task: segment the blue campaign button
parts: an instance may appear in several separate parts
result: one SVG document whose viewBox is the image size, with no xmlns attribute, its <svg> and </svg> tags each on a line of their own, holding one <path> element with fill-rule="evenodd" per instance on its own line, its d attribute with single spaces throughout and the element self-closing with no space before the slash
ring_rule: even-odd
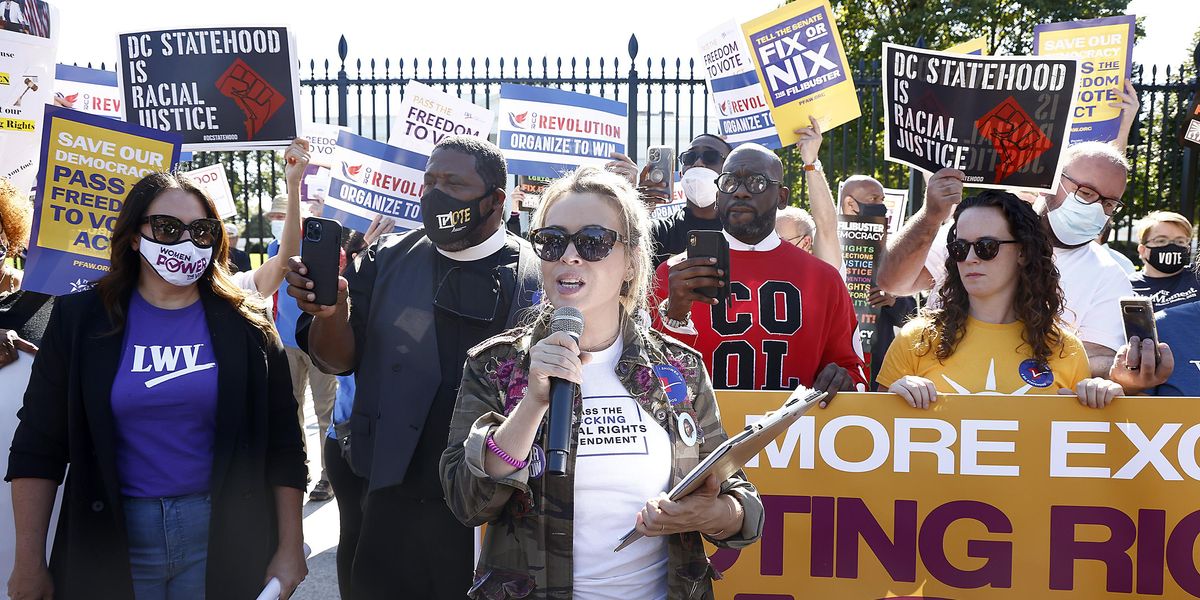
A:
<svg viewBox="0 0 1200 600">
<path fill-rule="evenodd" d="M 656 365 L 652 369 L 662 385 L 671 405 L 676 405 L 686 401 L 688 396 L 686 383 L 680 371 L 673 366 L 669 365 Z"/>
<path fill-rule="evenodd" d="M 1038 361 L 1035 359 L 1025 359 L 1018 367 L 1020 377 L 1028 384 L 1040 388 L 1045 388 L 1051 386 L 1054 380 L 1054 375 L 1052 370 L 1046 363 Z"/>
</svg>

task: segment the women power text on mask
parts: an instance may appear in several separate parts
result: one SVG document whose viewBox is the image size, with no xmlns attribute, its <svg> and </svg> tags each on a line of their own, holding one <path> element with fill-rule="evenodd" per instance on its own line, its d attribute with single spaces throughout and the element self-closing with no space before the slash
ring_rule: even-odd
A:
<svg viewBox="0 0 1200 600">
<path fill-rule="evenodd" d="M 154 269 L 157 274 L 170 284 L 183 287 L 196 282 L 205 272 L 211 260 L 212 248 L 199 248 L 189 240 L 184 240 L 168 245 L 158 243 L 143 235 L 139 247 L 140 254 Z"/>
</svg>

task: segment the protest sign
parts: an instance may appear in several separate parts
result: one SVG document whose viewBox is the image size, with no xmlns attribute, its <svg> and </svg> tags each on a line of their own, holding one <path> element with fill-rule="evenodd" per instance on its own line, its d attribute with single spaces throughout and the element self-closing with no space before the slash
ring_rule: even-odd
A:
<svg viewBox="0 0 1200 600">
<path fill-rule="evenodd" d="M 975 55 L 982 55 L 986 54 L 987 42 L 986 38 L 980 37 L 954 46 L 945 50 L 949 53 Z"/>
<path fill-rule="evenodd" d="M 1200 87 L 1193 95 L 1193 99 L 1190 110 L 1184 115 L 1181 133 L 1181 143 L 1196 148 L 1200 149 Z"/>
<path fill-rule="evenodd" d="M 522 192 L 523 196 L 519 209 L 529 211 L 534 211 L 540 206 L 541 200 L 541 196 L 549 185 L 553 180 L 551 178 L 520 175 L 518 178 L 518 189 Z"/>
<path fill-rule="evenodd" d="M 1068 143 L 1088 141 L 1110 142 L 1117 139 L 1121 118 L 1121 109 L 1108 106 L 1113 102 L 1120 102 L 1116 91 L 1123 91 L 1132 69 L 1132 56 L 1136 18 L 1133 14 L 1079 21 L 1036 25 L 1034 29 L 1034 46 L 1036 55 L 1074 57 L 1079 59 L 1080 82 L 1073 109 L 1075 118 Z"/>
<path fill-rule="evenodd" d="M 888 233 L 893 234 L 897 232 L 903 224 L 908 210 L 909 202 L 909 193 L 907 189 L 903 189 L 883 188 L 884 194 L 884 199 L 883 203 L 887 209 L 886 217 L 888 222 Z"/>
<path fill-rule="evenodd" d="M 255 27 L 165 30 L 122 34 L 118 36 L 120 63 L 118 71 L 123 93 L 126 120 L 140 125 L 183 134 L 185 150 L 235 150 L 284 148 L 300 133 L 299 86 L 298 66 L 294 41 L 286 28 Z"/>
<path fill-rule="evenodd" d="M 227 219 L 236 215 L 237 210 L 225 169 L 224 164 L 217 163 L 202 168 L 184 173 L 200 187 L 206 191 L 217 207 L 218 214 L 221 219 Z"/>
<path fill-rule="evenodd" d="M 798 0 L 742 25 L 754 64 L 782 145 L 789 146 L 798 142 L 797 128 L 811 127 L 809 116 L 814 116 L 824 132 L 859 117 L 860 111 L 857 95 L 842 43 L 828 0 Z"/>
<path fill-rule="evenodd" d="M 181 138 L 178 134 L 156 130 L 50 105 L 44 105 L 45 129 L 42 140 L 31 240 L 22 288 L 55 296 L 85 290 L 108 271 L 111 233 L 126 194 L 147 173 L 171 170 L 178 161 Z"/>
<path fill-rule="evenodd" d="M 21 191 L 33 189 L 38 169 L 38 150 L 42 131 L 43 105 L 53 101 L 56 52 L 59 34 L 58 14 L 56 8 L 40 0 L 25 0 L 21 2 L 5 3 L 4 12 L 0 14 L 0 177 L 6 178 Z"/>
<path fill-rule="evenodd" d="M 885 125 L 885 158 L 931 173 L 948 166 L 964 171 L 967 187 L 1038 191 L 1055 189 L 1061 170 L 1060 158 L 1073 120 L 1071 106 L 1076 93 L 1078 64 L 1075 58 L 966 56 L 883 43 L 883 104 L 886 108 Z"/>
<path fill-rule="evenodd" d="M 669 202 L 652 205 L 650 218 L 655 219 L 665 218 L 674 214 L 685 206 L 687 200 L 686 195 L 680 184 L 680 176 L 676 173 L 672 190 L 672 196 Z"/>
<path fill-rule="evenodd" d="M 118 119 L 122 118 L 122 98 L 118 85 L 116 72 L 86 68 L 57 63 L 53 101 L 55 105 L 97 115 Z"/>
<path fill-rule="evenodd" d="M 912 409 L 894 395 L 842 393 L 826 409 L 809 411 L 746 466 L 744 473 L 758 488 L 766 509 L 762 540 L 742 550 L 716 550 L 711 562 L 725 577 L 714 585 L 720 600 L 874 600 L 886 597 L 936 599 L 1087 598 L 1200 598 L 1196 545 L 1200 522 L 1193 491 L 1200 477 L 1196 454 L 1200 430 L 1193 415 L 1196 398 L 1122 398 L 1101 411 L 1084 407 L 1073 397 L 1008 395 L 1012 390 L 980 390 L 986 397 L 940 395 L 933 410 Z M 733 435 L 783 403 L 787 392 L 717 392 L 724 428 Z"/>
<path fill-rule="evenodd" d="M 326 167 L 314 165 L 310 163 L 306 168 L 301 181 L 301 199 L 307 202 L 321 202 L 323 203 L 328 194 L 332 176 L 331 169 Z"/>
<path fill-rule="evenodd" d="M 838 237 L 842 246 L 845 280 L 859 324 L 859 328 L 864 352 L 870 352 L 879 309 L 870 305 L 870 290 L 874 287 L 877 262 L 884 248 L 888 224 L 887 217 L 870 217 L 854 215 L 838 215 Z"/>
<path fill-rule="evenodd" d="M 337 125 L 316 123 L 305 123 L 303 126 L 302 135 L 309 143 L 310 165 L 316 165 L 322 167 L 331 167 L 333 163 L 333 155 L 339 133 L 343 129 Z"/>
<path fill-rule="evenodd" d="M 745 37 L 735 21 L 730 21 L 703 35 L 698 41 L 702 64 L 711 99 L 720 116 L 718 124 L 721 135 L 734 148 L 740 143 L 753 142 L 774 149 L 782 147 L 751 56 L 746 48 Z"/>
<path fill-rule="evenodd" d="M 399 112 L 399 119 L 393 128 L 388 144 L 416 152 L 428 157 L 437 143 L 446 136 L 465 135 L 486 139 L 491 131 L 493 120 L 492 111 L 411 79 L 404 87 L 405 97 Z"/>
<path fill-rule="evenodd" d="M 367 231 L 375 215 L 380 214 L 396 219 L 397 228 L 405 230 L 421 228 L 420 197 L 422 193 L 427 156 L 343 131 L 339 133 L 327 198 L 324 205 L 323 216 L 338 220 L 342 225 L 358 231 Z"/>
<path fill-rule="evenodd" d="M 612 152 L 626 153 L 627 104 L 621 102 L 563 90 L 505 83 L 500 87 L 498 144 L 507 159 L 509 171 L 521 174 L 557 178 L 581 166 L 602 166 L 611 160 Z"/>
</svg>

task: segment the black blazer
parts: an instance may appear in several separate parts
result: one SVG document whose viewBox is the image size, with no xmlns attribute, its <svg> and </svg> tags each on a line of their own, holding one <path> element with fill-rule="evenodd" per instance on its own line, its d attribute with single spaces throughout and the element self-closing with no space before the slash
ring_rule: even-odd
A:
<svg viewBox="0 0 1200 600">
<path fill-rule="evenodd" d="M 70 463 L 50 564 L 57 598 L 69 600 L 80 598 L 134 600 L 124 519 L 117 474 L 111 388 L 119 366 L 124 335 L 104 335 L 114 329 L 95 290 L 58 298 L 34 365 L 10 453 L 7 479 L 40 478 L 60 481 Z M 214 599 L 253 598 L 261 591 L 266 568 L 275 550 L 277 534 L 273 485 L 306 488 L 305 455 L 286 356 L 277 340 L 269 340 L 225 302 L 203 289 L 202 298 L 218 368 L 219 392 L 210 493 L 212 502 L 207 568 L 207 597 Z"/>
</svg>

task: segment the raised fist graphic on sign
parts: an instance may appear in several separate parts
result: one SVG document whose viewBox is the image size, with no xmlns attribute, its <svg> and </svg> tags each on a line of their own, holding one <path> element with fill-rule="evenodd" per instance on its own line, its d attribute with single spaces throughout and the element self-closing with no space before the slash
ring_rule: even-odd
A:
<svg viewBox="0 0 1200 600">
<path fill-rule="evenodd" d="M 980 134 L 991 140 L 998 156 L 995 183 L 999 183 L 1051 148 L 1052 143 L 1033 119 L 1027 114 L 1016 100 L 1011 96 L 976 121 L 976 126 Z"/>
<path fill-rule="evenodd" d="M 267 121 L 283 106 L 285 99 L 283 95 L 239 58 L 235 60 L 217 80 L 217 86 L 221 93 L 233 99 L 245 114 L 245 126 L 248 140 L 253 140 L 262 129 Z"/>
</svg>

